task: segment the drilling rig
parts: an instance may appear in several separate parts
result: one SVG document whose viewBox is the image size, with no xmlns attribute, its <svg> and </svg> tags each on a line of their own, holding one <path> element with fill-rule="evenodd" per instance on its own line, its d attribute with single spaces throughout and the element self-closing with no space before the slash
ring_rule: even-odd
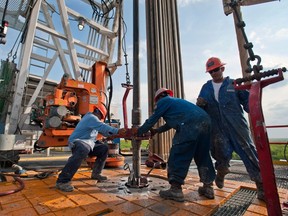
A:
<svg viewBox="0 0 288 216">
<path fill-rule="evenodd" d="M 4 5 L 0 4 L 4 9 L 2 19 L 9 24 L 9 28 L 19 30 L 19 36 L 22 44 L 17 46 L 16 41 L 6 60 L 2 61 L 1 76 L 5 85 L 1 85 L 1 113 L 0 150 L 1 160 L 8 166 L 19 161 L 19 152 L 24 150 L 27 146 L 25 133 L 36 135 L 36 150 L 59 146 L 67 146 L 66 140 L 83 114 L 92 110 L 94 106 L 100 103 L 106 107 L 108 120 L 110 116 L 110 104 L 112 97 L 112 82 L 111 77 L 118 67 L 122 65 L 121 59 L 123 54 L 122 45 L 123 36 L 122 32 L 123 10 L 122 1 L 71 1 L 67 2 L 60 0 L 45 1 L 23 0 L 17 2 L 6 0 Z M 54 76 L 61 79 L 60 84 L 54 81 L 53 85 L 47 84 Z M 86 12 L 78 11 L 80 5 L 86 8 Z M 36 82 L 31 83 L 31 77 L 37 77 Z M 19 46 L 21 48 L 19 57 L 18 52 Z M 37 127 L 31 124 L 37 122 Z M 20 59 L 16 65 L 16 58 Z M 5 23 L 5 34 L 7 27 Z"/>
</svg>

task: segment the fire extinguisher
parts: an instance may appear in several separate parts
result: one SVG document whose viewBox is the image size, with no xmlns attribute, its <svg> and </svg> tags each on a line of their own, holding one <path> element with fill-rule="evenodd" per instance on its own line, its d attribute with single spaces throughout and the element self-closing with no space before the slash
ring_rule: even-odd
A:
<svg viewBox="0 0 288 216">
<path fill-rule="evenodd" d="M 0 44 L 5 44 L 6 42 L 6 36 L 8 28 L 9 23 L 7 23 L 9 22 L 5 20 L 6 13 L 8 6 L 9 0 L 6 0 L 5 8 L 4 8 L 2 20 L 2 25 L 0 27 Z"/>
<path fill-rule="evenodd" d="M 0 44 L 5 44 L 6 42 L 6 36 L 8 28 L 9 23 L 8 22 L 8 21 L 3 20 L 2 22 L 2 26 L 0 26 Z"/>
</svg>

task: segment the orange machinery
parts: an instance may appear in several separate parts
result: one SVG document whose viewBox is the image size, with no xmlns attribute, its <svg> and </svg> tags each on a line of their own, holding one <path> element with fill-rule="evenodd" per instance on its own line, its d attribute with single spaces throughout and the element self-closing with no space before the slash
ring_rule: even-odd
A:
<svg viewBox="0 0 288 216">
<path fill-rule="evenodd" d="M 54 92 L 46 96 L 40 109 L 44 109 L 44 111 L 35 111 L 43 114 L 37 118 L 37 121 L 41 123 L 43 131 L 37 142 L 35 144 L 35 150 L 44 149 L 50 147 L 56 147 L 67 146 L 67 141 L 77 124 L 81 120 L 81 116 L 89 112 L 93 111 L 96 106 L 100 104 L 106 104 L 106 87 L 107 79 L 109 75 L 106 63 L 102 62 L 97 62 L 93 65 L 92 70 L 91 83 L 76 80 L 69 78 L 66 74 L 62 77 L 61 81 L 55 89 Z M 124 157 L 112 155 L 114 156 L 109 159 L 108 157 L 107 165 L 112 158 L 111 164 L 116 166 L 124 164 Z M 91 164 L 91 159 L 89 163 Z"/>
</svg>

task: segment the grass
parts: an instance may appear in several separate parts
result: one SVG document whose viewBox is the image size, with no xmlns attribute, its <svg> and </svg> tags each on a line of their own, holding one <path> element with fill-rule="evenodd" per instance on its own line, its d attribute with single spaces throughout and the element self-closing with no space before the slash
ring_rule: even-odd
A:
<svg viewBox="0 0 288 216">
<path fill-rule="evenodd" d="M 279 161 L 279 160 L 288 159 L 288 146 L 284 144 L 272 144 L 274 145 L 270 145 L 270 149 L 272 157 L 272 160 Z M 122 140 L 121 138 L 120 145 L 121 150 L 130 150 L 132 146 L 131 141 L 129 140 Z M 141 149 L 147 149 L 148 147 L 149 141 L 147 140 L 143 140 L 141 143 Z M 234 152 L 232 156 L 232 159 L 239 160 L 241 160 L 239 156 Z M 278 140 L 280 143 L 281 141 L 284 142 L 282 140 Z"/>
<path fill-rule="evenodd" d="M 274 145 L 270 145 L 270 149 L 272 157 L 272 160 L 275 161 L 283 160 L 283 159 L 287 160 L 288 158 L 288 148 L 287 144 L 283 144 L 277 145 L 279 144 L 272 144 Z M 241 160 L 239 156 L 234 152 L 232 158 L 233 159 L 237 160 Z"/>
<path fill-rule="evenodd" d="M 132 144 L 130 140 L 122 140 L 121 138 L 120 143 L 120 149 L 123 150 L 130 150 L 132 146 Z M 149 144 L 149 141 L 147 140 L 142 140 L 141 145 L 141 149 L 147 149 Z"/>
</svg>

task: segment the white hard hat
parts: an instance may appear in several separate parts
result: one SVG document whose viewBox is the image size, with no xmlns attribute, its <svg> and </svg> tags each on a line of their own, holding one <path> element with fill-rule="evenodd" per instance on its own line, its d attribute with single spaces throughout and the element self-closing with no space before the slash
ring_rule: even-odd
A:
<svg viewBox="0 0 288 216">
<path fill-rule="evenodd" d="M 163 93 L 165 92 L 171 96 L 172 98 L 173 96 L 173 91 L 169 89 L 165 88 L 161 88 L 157 90 L 155 94 L 154 101 L 157 102 L 158 101 L 158 97 Z"/>
</svg>

